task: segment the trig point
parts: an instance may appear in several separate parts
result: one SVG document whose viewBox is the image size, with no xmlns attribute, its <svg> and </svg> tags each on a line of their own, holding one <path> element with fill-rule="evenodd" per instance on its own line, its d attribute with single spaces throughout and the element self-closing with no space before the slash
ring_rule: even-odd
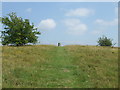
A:
<svg viewBox="0 0 120 90">
<path fill-rule="evenodd" d="M 60 42 L 59 44 L 58 42 L 58 46 L 61 46 Z"/>
</svg>

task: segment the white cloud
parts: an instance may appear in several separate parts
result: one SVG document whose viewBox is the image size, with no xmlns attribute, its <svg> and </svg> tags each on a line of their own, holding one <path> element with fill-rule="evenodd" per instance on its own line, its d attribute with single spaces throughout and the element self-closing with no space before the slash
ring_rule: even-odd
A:
<svg viewBox="0 0 120 90">
<path fill-rule="evenodd" d="M 108 28 L 114 27 L 115 25 L 115 28 L 117 24 L 118 26 L 118 19 L 116 18 L 111 21 L 107 21 L 102 19 L 97 19 L 95 22 L 96 26 L 97 26 L 96 30 L 92 31 L 91 33 L 95 35 L 99 35 L 103 34 L 107 32 Z"/>
<path fill-rule="evenodd" d="M 78 9 L 74 9 L 69 11 L 64 15 L 69 16 L 88 16 L 95 13 L 94 12 L 92 9 L 82 8 L 76 8 Z"/>
<path fill-rule="evenodd" d="M 52 19 L 45 19 L 47 20 L 42 20 L 38 25 L 39 30 L 40 29 L 47 30 L 54 29 L 56 26 L 56 22 Z"/>
<path fill-rule="evenodd" d="M 118 18 L 114 19 L 111 21 L 106 21 L 102 19 L 98 19 L 94 22 L 97 24 L 105 26 L 114 26 L 118 24 L 118 19 L 116 19 Z"/>
<path fill-rule="evenodd" d="M 66 25 L 68 30 L 66 31 L 70 34 L 75 35 L 80 35 L 85 33 L 87 29 L 87 28 L 86 24 L 81 23 L 79 19 L 67 19 L 65 20 L 64 21 L 65 26 Z"/>
<path fill-rule="evenodd" d="M 105 31 L 101 30 L 96 30 L 92 31 L 92 34 L 97 35 L 99 35 L 103 33 Z"/>
<path fill-rule="evenodd" d="M 26 11 L 30 13 L 31 11 L 32 13 L 32 8 L 27 8 Z"/>
<path fill-rule="evenodd" d="M 101 32 L 97 30 L 96 30 L 91 33 L 95 34 L 99 34 Z"/>
</svg>

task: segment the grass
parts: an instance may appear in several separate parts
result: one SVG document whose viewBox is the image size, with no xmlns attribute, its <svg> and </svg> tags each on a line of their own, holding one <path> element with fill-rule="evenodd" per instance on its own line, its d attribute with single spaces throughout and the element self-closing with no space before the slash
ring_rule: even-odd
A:
<svg viewBox="0 0 120 90">
<path fill-rule="evenodd" d="M 3 65 L 3 70 L 2 74 L 3 80 L 3 85 L 2 83 L 3 88 L 117 88 L 118 86 L 118 49 L 116 48 L 105 47 L 93 46 L 83 46 L 75 45 L 60 47 L 49 45 L 35 45 L 33 46 L 29 46 L 15 47 L 5 46 L 1 49 L 3 49 L 3 54 L 2 52 L 3 57 L 2 61 Z"/>
</svg>

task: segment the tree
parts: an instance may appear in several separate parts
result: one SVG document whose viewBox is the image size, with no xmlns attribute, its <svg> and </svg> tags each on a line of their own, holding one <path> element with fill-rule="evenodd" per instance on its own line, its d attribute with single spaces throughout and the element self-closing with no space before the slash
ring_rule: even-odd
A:
<svg viewBox="0 0 120 90">
<path fill-rule="evenodd" d="M 1 35 L 2 45 L 10 45 L 19 46 L 26 45 L 28 43 L 34 43 L 34 45 L 37 41 L 37 38 L 39 38 L 35 35 L 39 34 L 38 35 L 41 33 L 37 31 L 37 28 L 34 28 L 33 22 L 32 25 L 30 23 L 28 19 L 24 19 L 24 21 L 21 17 L 17 17 L 16 13 L 11 12 L 13 13 L 8 14 L 8 17 L 3 17 L 2 20 L 2 24 L 4 25 L 4 29 L 5 30 L 1 31 Z"/>
<path fill-rule="evenodd" d="M 112 43 L 112 39 L 105 37 L 107 36 L 103 36 L 99 38 L 97 42 L 98 42 L 98 45 L 103 46 L 112 46 L 113 44 Z"/>
</svg>

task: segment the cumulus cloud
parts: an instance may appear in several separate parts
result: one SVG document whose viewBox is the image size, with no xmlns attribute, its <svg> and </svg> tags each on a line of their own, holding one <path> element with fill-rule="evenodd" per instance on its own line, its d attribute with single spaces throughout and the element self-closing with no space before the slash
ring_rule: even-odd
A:
<svg viewBox="0 0 120 90">
<path fill-rule="evenodd" d="M 45 19 L 47 20 L 42 20 L 38 25 L 39 30 L 40 29 L 47 30 L 54 29 L 56 26 L 56 22 L 52 19 Z"/>
<path fill-rule="evenodd" d="M 97 35 L 99 35 L 103 33 L 105 31 L 101 30 L 96 30 L 92 31 L 92 34 Z"/>
<path fill-rule="evenodd" d="M 70 34 L 76 35 L 80 35 L 85 33 L 87 29 L 87 25 L 82 23 L 81 23 L 79 19 L 66 19 L 65 21 L 64 19 L 64 24 L 65 24 L 67 28 L 67 32 Z"/>
<path fill-rule="evenodd" d="M 85 8 L 76 8 L 78 9 L 74 9 L 69 11 L 64 15 L 69 16 L 88 16 L 94 13 L 94 10 Z"/>
<path fill-rule="evenodd" d="M 96 30 L 92 31 L 92 34 L 96 35 L 105 34 L 103 33 L 107 32 L 108 28 L 114 27 L 115 25 L 115 28 L 118 24 L 118 19 L 116 18 L 110 21 L 108 21 L 101 19 L 99 19 L 95 20 L 95 23 L 97 26 Z"/>
<path fill-rule="evenodd" d="M 111 21 L 106 21 L 102 19 L 98 19 L 94 22 L 97 24 L 105 26 L 114 26 L 118 24 L 118 19 L 116 19 L 118 18 L 114 19 Z"/>
<path fill-rule="evenodd" d="M 26 11 L 30 13 L 31 11 L 32 13 L 32 8 L 27 8 Z"/>
</svg>

